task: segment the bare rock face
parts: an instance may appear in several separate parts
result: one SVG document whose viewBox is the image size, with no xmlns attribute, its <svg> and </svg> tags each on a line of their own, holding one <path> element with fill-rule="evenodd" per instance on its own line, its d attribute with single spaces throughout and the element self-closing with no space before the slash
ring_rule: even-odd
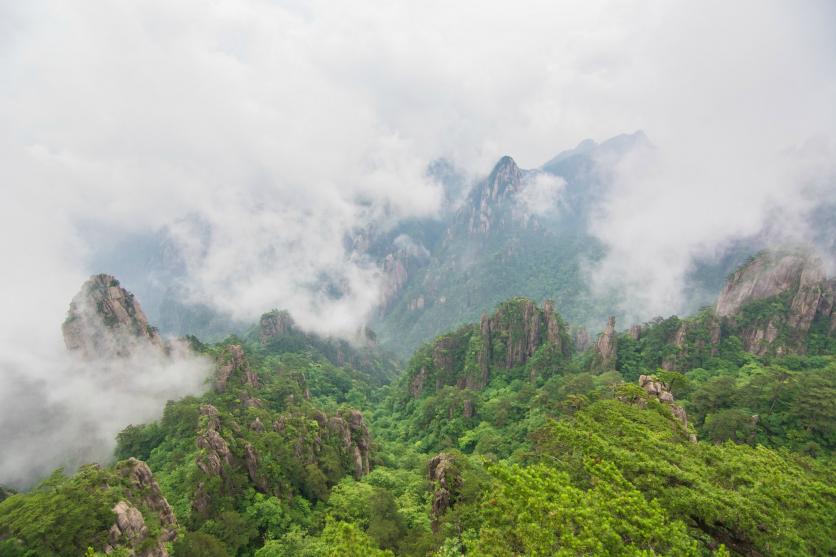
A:
<svg viewBox="0 0 836 557">
<path fill-rule="evenodd" d="M 260 344 L 265 345 L 273 338 L 284 334 L 291 330 L 295 325 L 293 320 L 289 313 L 285 311 L 274 310 L 264 314 L 260 317 L 259 330 Z"/>
<path fill-rule="evenodd" d="M 504 200 L 520 190 L 523 173 L 511 157 L 505 156 L 500 159 L 487 179 L 476 186 L 470 196 L 469 203 L 466 209 L 467 213 L 468 229 L 471 234 L 487 234 L 496 227 L 495 219 L 497 206 Z"/>
<path fill-rule="evenodd" d="M 219 433 L 220 423 L 218 410 L 213 405 L 205 404 L 200 407 L 201 416 L 206 418 L 205 428 L 198 436 L 196 441 L 198 448 L 203 449 L 203 453 L 197 457 L 197 465 L 204 473 L 211 476 L 222 475 L 224 467 L 232 464 L 232 455 L 227 443 Z"/>
<path fill-rule="evenodd" d="M 754 259 L 731 275 L 719 297 L 715 305 L 715 313 L 720 317 L 725 317 L 736 313 L 746 303 L 775 296 L 796 287 L 798 279 L 806 272 L 818 275 L 819 271 L 813 271 L 810 266 L 821 266 L 805 256 L 792 254 L 780 256 L 775 256 L 765 253 Z"/>
<path fill-rule="evenodd" d="M 227 474 L 226 469 L 233 464 L 233 456 L 227 442 L 220 434 L 220 417 L 217 408 L 209 404 L 204 404 L 200 408 L 201 429 L 198 434 L 196 444 L 201 450 L 196 459 L 196 465 L 206 476 L 218 476 L 223 480 Z M 200 482 L 197 486 L 192 501 L 192 507 L 197 514 L 203 516 L 207 516 L 210 505 L 210 499 L 205 482 Z"/>
<path fill-rule="evenodd" d="M 433 530 L 437 532 L 441 516 L 458 501 L 463 482 L 460 472 L 457 467 L 453 456 L 447 453 L 439 453 L 428 462 L 428 479 L 434 484 L 434 490 L 431 509 L 432 525 Z"/>
<path fill-rule="evenodd" d="M 382 266 L 383 282 L 381 288 L 379 308 L 380 315 L 385 315 L 388 311 L 391 304 L 396 298 L 408 281 L 409 275 L 408 270 L 403 257 L 401 253 L 390 253 L 383 259 Z"/>
<path fill-rule="evenodd" d="M 757 355 L 771 353 L 804 352 L 806 348 L 805 339 L 815 319 L 821 319 L 830 323 L 829 334 L 833 333 L 836 318 L 833 311 L 833 301 L 836 297 L 835 281 L 827 279 L 821 260 L 808 254 L 800 253 L 762 253 L 730 276 L 715 306 L 715 313 L 718 317 L 734 320 L 746 309 L 747 304 L 783 296 L 789 303 L 788 311 L 749 321 L 739 333 L 745 349 Z"/>
<path fill-rule="evenodd" d="M 140 348 L 150 346 L 163 350 L 163 342 L 156 328 L 151 326 L 134 295 L 121 287 L 119 281 L 112 276 L 103 274 L 93 276 L 83 284 L 81 290 L 73 299 L 66 319 L 62 327 L 65 344 L 68 350 L 79 353 L 84 357 L 90 359 L 128 356 Z"/>
<path fill-rule="evenodd" d="M 118 548 L 128 549 L 131 555 L 139 557 L 169 557 L 165 543 L 174 540 L 177 534 L 177 523 L 172 509 L 163 495 L 149 468 L 144 462 L 132 458 L 118 465 L 117 470 L 127 481 L 127 490 L 130 500 L 120 500 L 112 509 L 116 517 L 115 522 L 108 532 L 108 544 L 104 549 L 107 554 Z M 142 513 L 136 505 L 156 513 L 162 531 L 157 539 L 149 539 L 149 531 Z"/>
<path fill-rule="evenodd" d="M 668 405 L 673 415 L 679 420 L 683 427 L 687 430 L 688 426 L 687 414 L 685 410 L 674 402 L 674 398 L 667 385 L 663 382 L 651 376 L 640 375 L 639 380 L 639 386 L 648 394 L 656 398 L 664 404 Z M 696 442 L 696 437 L 693 433 L 688 436 L 692 442 Z"/>
<path fill-rule="evenodd" d="M 492 346 L 497 338 L 505 345 L 505 362 L 492 362 L 496 365 L 504 363 L 506 369 L 525 364 L 544 343 L 551 343 L 567 355 L 570 349 L 563 340 L 563 327 L 554 310 L 553 302 L 547 301 L 541 311 L 532 300 L 524 299 L 516 299 L 502 305 L 498 311 L 491 317 L 487 326 L 483 323 L 480 328 L 483 332 L 483 346 Z M 485 335 L 485 329 L 489 334 Z"/>
<path fill-rule="evenodd" d="M 599 337 L 596 343 L 596 348 L 600 362 L 601 369 L 614 369 L 616 360 L 616 346 L 615 317 L 610 315 L 605 329 Z"/>
<path fill-rule="evenodd" d="M 245 385 L 255 388 L 259 387 L 258 376 L 252 369 L 241 345 L 228 345 L 219 358 L 219 365 L 216 372 L 215 386 L 216 392 L 224 392 L 228 384 L 231 379 L 237 379 Z"/>
<path fill-rule="evenodd" d="M 546 347 L 558 357 L 568 357 L 571 353 L 571 343 L 565 327 L 555 310 L 552 302 L 546 302 L 541 310 L 531 299 L 517 298 L 502 303 L 493 315 L 483 315 L 478 326 L 464 326 L 435 340 L 431 346 L 430 360 L 411 372 L 408 389 L 411 395 L 417 398 L 427 389 L 433 387 L 437 390 L 448 384 L 462 389 L 483 390 L 489 382 L 491 370 L 509 369 L 524 365 L 542 348 Z"/>
<path fill-rule="evenodd" d="M 341 411 L 340 415 L 334 416 L 329 419 L 323 414 L 314 418 L 321 423 L 321 428 L 326 428 L 329 433 L 340 440 L 342 453 L 348 456 L 353 466 L 354 477 L 358 480 L 370 472 L 371 440 L 369 430 L 360 411 L 349 409 Z"/>
<path fill-rule="evenodd" d="M 640 324 L 633 324 L 629 330 L 629 334 L 632 339 L 636 341 L 640 340 L 641 336 L 642 328 Z"/>
</svg>

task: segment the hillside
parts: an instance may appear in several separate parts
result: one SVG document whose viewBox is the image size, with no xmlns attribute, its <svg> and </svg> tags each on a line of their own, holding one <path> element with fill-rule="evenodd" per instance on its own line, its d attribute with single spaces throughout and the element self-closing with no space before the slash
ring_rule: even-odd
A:
<svg viewBox="0 0 836 557">
<path fill-rule="evenodd" d="M 830 531 L 836 518 L 836 487 L 833 483 L 836 440 L 836 371 L 833 285 L 816 258 L 802 252 L 760 253 L 731 274 L 715 305 L 687 318 L 673 317 L 620 330 L 614 318 L 596 339 L 584 339 L 550 300 L 542 305 L 522 296 L 506 300 L 475 322 L 444 333 L 416 351 L 401 374 L 375 346 L 372 333 L 364 332 L 364 346 L 301 332 L 286 312 L 270 311 L 244 336 L 209 345 L 190 339 L 191 348 L 214 361 L 213 375 L 203 394 L 169 402 L 159 421 L 129 426 L 119 434 L 113 464 L 84 466 L 68 477 L 59 470 L 30 491 L 0 490 L 0 555 L 18 555 L 256 556 L 645 555 L 829 555 L 836 551 Z M 146 345 L 162 350 L 135 299 L 112 277 L 100 275 L 82 289 L 96 303 L 84 319 L 105 323 L 86 338 L 67 325 L 68 347 Z M 70 309 L 70 324 L 82 301 L 78 296 Z"/>
</svg>

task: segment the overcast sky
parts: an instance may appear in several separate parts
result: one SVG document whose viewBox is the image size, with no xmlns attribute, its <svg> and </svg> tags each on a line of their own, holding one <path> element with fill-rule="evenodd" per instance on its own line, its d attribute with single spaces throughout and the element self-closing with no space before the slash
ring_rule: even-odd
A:
<svg viewBox="0 0 836 557">
<path fill-rule="evenodd" d="M 682 280 L 694 257 L 709 255 L 733 240 L 769 228 L 781 238 L 806 238 L 805 217 L 812 206 L 836 196 L 833 184 L 836 118 L 836 3 L 824 1 L 660 2 L 322 1 L 167 0 L 27 1 L 0 0 L 0 253 L 4 265 L 0 278 L 0 365 L 63 351 L 59 326 L 97 248 L 125 234 L 170 227 L 187 255 L 194 295 L 247 320 L 276 305 L 290 309 L 304 325 L 337 332 L 355 327 L 377 300 L 378 272 L 369 262 L 348 257 L 341 241 L 345 232 L 368 224 L 437 213 L 441 190 L 424 176 L 427 163 L 443 155 L 474 175 L 485 174 L 500 155 L 511 154 L 522 167 L 534 167 L 585 138 L 599 139 L 643 129 L 656 149 L 639 152 L 613 168 L 613 195 L 600 207 L 592 230 L 611 250 L 602 263 L 589 269 L 595 285 L 606 289 L 615 277 L 630 290 L 624 304 L 650 315 L 670 312 L 682 299 Z M 309 284 L 324 275 L 341 283 L 349 294 L 334 303 L 310 294 Z M 208 245 L 193 245 L 194 221 L 213 231 Z M 98 239 L 79 231 L 101 230 Z"/>
<path fill-rule="evenodd" d="M 0 286 L 19 295 L 4 298 L 4 315 L 15 315 L 15 325 L 3 324 L 4 338 L 28 343 L 33 335 L 57 339 L 57 327 L 97 245 L 124 234 L 170 225 L 188 250 L 193 289 L 205 300 L 246 319 L 278 304 L 296 311 L 303 323 L 327 320 L 326 329 L 352 328 L 377 299 L 377 271 L 366 262 L 348 259 L 340 240 L 346 231 L 374 220 L 434 214 L 441 199 L 439 188 L 424 177 L 427 163 L 443 155 L 474 174 L 485 174 L 499 156 L 511 153 L 522 167 L 533 167 L 587 137 L 599 140 L 642 128 L 657 149 L 615 169 L 616 194 L 601 211 L 594 230 L 612 249 L 596 280 L 633 274 L 626 262 L 669 265 L 675 272 L 661 272 L 658 305 L 669 304 L 677 295 L 678 270 L 687 268 L 691 256 L 761 227 L 772 206 L 807 203 L 798 193 L 811 176 L 833 176 L 836 12 L 831 2 L 439 2 L 97 1 L 64 1 L 0 2 L 0 169 L 5 196 L 0 215 L 0 244 L 6 264 Z M 306 288 L 323 274 L 341 282 L 351 294 L 335 304 L 310 297 Z M 210 245 L 190 246 L 195 218 L 213 230 Z M 82 236 L 78 229 L 95 224 L 100 238 Z"/>
</svg>

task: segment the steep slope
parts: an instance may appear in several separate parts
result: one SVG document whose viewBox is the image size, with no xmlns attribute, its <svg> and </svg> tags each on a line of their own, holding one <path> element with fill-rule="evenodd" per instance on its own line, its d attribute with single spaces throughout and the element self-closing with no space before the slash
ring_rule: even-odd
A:
<svg viewBox="0 0 836 557">
<path fill-rule="evenodd" d="M 629 378 L 659 368 L 684 371 L 699 367 L 723 366 L 722 361 L 737 361 L 744 351 L 759 356 L 779 356 L 787 354 L 831 354 L 836 348 L 836 314 L 833 309 L 836 298 L 836 281 L 825 276 L 822 261 L 809 253 L 801 251 L 765 251 L 752 258 L 730 275 L 714 306 L 703 310 L 690 318 L 671 317 L 635 326 L 618 337 L 618 360 L 616 367 Z"/>
<path fill-rule="evenodd" d="M 458 208 L 440 221 L 444 229 L 439 240 L 438 221 L 418 222 L 376 241 L 370 253 L 378 258 L 386 280 L 384 302 L 375 325 L 382 343 L 404 357 L 427 340 L 457 325 L 477 320 L 481 314 L 513 296 L 525 296 L 540 302 L 551 298 L 567 319 L 578 325 L 599 327 L 617 306 L 613 300 L 603 299 L 591 292 L 585 269 L 604 255 L 604 247 L 588 230 L 594 209 L 609 196 L 608 166 L 636 148 L 649 145 L 644 133 L 638 132 L 597 143 L 588 139 L 575 148 L 558 155 L 538 169 L 521 169 L 511 157 L 501 157 L 487 177 L 474 184 Z M 744 258 L 748 247 L 742 244 L 718 262 L 698 262 L 689 279 L 693 284 L 690 308 L 697 309 L 719 290 L 723 276 Z M 400 246 L 410 245 L 410 251 L 392 248 L 392 234 L 397 234 Z"/>
<path fill-rule="evenodd" d="M 0 550 L 9 555 L 77 556 L 83 554 L 89 546 L 103 552 L 145 557 L 168 557 L 169 553 L 166 543 L 176 539 L 180 527 L 172 509 L 147 465 L 143 462 L 131 458 L 106 469 L 94 464 L 84 467 L 74 476 L 69 478 L 56 474 L 29 493 L 13 495 L 0 503 Z"/>
<path fill-rule="evenodd" d="M 120 356 L 126 356 L 135 350 L 151 346 L 159 348 L 163 348 L 163 342 L 156 328 L 151 326 L 139 303 L 130 292 L 121 287 L 119 281 L 111 275 L 99 274 L 93 276 L 83 284 L 81 290 L 73 299 L 66 319 L 62 327 L 65 343 L 68 350 L 79 352 L 83 357 L 90 358 Z"/>
</svg>

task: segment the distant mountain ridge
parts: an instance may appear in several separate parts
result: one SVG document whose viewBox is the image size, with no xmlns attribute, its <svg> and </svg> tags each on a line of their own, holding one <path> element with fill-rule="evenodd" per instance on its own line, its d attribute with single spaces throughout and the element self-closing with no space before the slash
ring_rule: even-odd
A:
<svg viewBox="0 0 836 557">
<path fill-rule="evenodd" d="M 605 247 L 588 229 L 591 211 L 608 195 L 608 165 L 636 148 L 652 148 L 644 132 L 620 135 L 599 143 L 587 139 L 533 169 L 521 169 L 510 155 L 500 158 L 485 178 L 473 182 L 449 160 L 439 159 L 428 165 L 427 175 L 443 186 L 444 207 L 436 217 L 404 220 L 391 229 L 374 223 L 345 237 L 345 249 L 354 257 L 373 262 L 380 270 L 382 277 L 378 303 L 367 324 L 378 333 L 378 342 L 404 358 L 422 343 L 445 330 L 475 319 L 501 302 L 515 296 L 525 296 L 541 302 L 551 298 L 570 322 L 586 325 L 590 330 L 600 329 L 613 311 L 614 300 L 601 298 L 589 290 L 587 269 L 605 255 Z M 190 302 L 181 285 L 187 278 L 187 268 L 165 230 L 149 237 L 134 237 L 97 257 L 95 264 L 120 276 L 146 303 L 145 310 L 163 334 L 195 335 L 205 341 L 218 341 L 230 333 L 245 334 L 250 324 L 233 320 L 213 309 L 209 303 Z M 687 308 L 690 312 L 707 302 L 721 288 L 723 277 L 750 253 L 748 244 L 734 249 L 719 261 L 698 262 L 692 275 L 695 297 Z M 192 229 L 204 230 L 198 222 Z"/>
</svg>

